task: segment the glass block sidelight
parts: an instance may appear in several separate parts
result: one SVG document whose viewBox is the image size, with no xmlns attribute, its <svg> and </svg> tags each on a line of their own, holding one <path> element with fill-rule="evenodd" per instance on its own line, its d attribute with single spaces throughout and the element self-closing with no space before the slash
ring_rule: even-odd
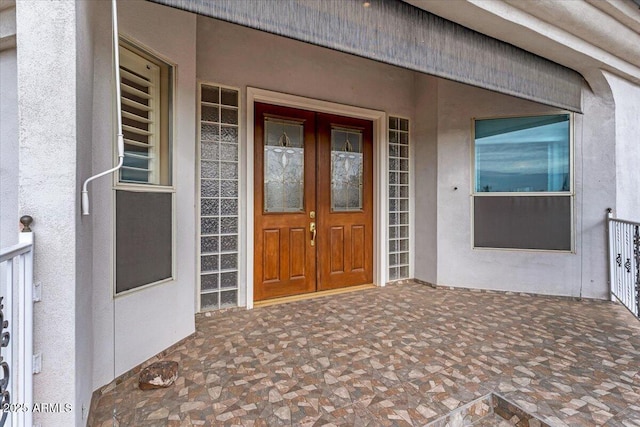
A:
<svg viewBox="0 0 640 427">
<path fill-rule="evenodd" d="M 388 257 L 389 267 L 389 281 L 409 278 L 409 141 L 409 123 L 407 119 L 395 117 L 389 117 L 389 185 L 388 191 L 389 199 L 389 211 L 388 215 L 389 233 Z"/>
<path fill-rule="evenodd" d="M 239 249 L 238 245 L 239 201 L 238 186 L 239 172 L 238 153 L 239 131 L 239 90 L 212 85 L 201 84 L 199 125 L 200 131 L 199 145 L 200 213 L 200 310 L 204 311 L 237 306 Z"/>
</svg>

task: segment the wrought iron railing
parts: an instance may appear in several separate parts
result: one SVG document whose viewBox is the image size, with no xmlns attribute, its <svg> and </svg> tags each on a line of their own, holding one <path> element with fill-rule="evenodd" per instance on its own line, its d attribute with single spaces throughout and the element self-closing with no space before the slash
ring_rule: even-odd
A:
<svg viewBox="0 0 640 427">
<path fill-rule="evenodd" d="M 33 261 L 34 245 L 33 234 L 30 228 L 32 218 L 24 215 L 20 220 L 23 225 L 18 244 L 1 250 L 0 255 L 0 376 L 0 427 L 9 426 L 32 426 L 33 387 Z"/>
<path fill-rule="evenodd" d="M 609 275 L 610 289 L 612 297 L 618 300 L 630 310 L 636 317 L 640 317 L 640 223 L 614 218 L 610 208 L 607 217 L 608 225 L 609 247 Z"/>
</svg>

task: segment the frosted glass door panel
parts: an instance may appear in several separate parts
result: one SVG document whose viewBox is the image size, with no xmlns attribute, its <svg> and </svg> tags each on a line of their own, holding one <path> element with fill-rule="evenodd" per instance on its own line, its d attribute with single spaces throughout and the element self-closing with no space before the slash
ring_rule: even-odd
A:
<svg viewBox="0 0 640 427">
<path fill-rule="evenodd" d="M 362 140 L 362 134 L 360 131 L 332 129 L 331 134 L 331 145 L 332 149 L 331 162 L 331 207 L 333 211 L 362 211 L 363 167 Z"/>
<path fill-rule="evenodd" d="M 297 123 L 268 119 L 265 122 L 264 167 L 264 211 L 269 213 L 280 212 L 304 212 L 304 153 L 303 124 Z"/>
</svg>

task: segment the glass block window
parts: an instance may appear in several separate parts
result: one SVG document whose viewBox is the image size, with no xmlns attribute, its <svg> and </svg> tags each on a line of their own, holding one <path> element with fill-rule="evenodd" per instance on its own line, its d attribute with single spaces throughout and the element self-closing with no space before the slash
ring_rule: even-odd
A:
<svg viewBox="0 0 640 427">
<path fill-rule="evenodd" d="M 200 310 L 204 311 L 237 306 L 238 301 L 239 187 L 238 141 L 239 135 L 239 90 L 210 85 L 201 84 L 199 125 L 200 129 L 199 147 L 200 157 L 200 285 Z"/>
<path fill-rule="evenodd" d="M 409 123 L 406 118 L 389 117 L 389 190 L 389 241 L 388 245 L 389 269 L 389 280 L 395 280 L 409 278 Z"/>
</svg>

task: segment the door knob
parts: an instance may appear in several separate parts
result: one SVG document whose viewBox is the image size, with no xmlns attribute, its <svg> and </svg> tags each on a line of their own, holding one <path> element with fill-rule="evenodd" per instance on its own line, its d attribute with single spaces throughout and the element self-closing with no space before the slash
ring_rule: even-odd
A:
<svg viewBox="0 0 640 427">
<path fill-rule="evenodd" d="M 312 236 L 311 243 L 310 241 L 311 246 L 315 246 L 315 241 L 317 233 L 316 227 L 316 223 L 315 222 L 311 222 L 309 227 L 311 234 L 312 232 Z"/>
</svg>

